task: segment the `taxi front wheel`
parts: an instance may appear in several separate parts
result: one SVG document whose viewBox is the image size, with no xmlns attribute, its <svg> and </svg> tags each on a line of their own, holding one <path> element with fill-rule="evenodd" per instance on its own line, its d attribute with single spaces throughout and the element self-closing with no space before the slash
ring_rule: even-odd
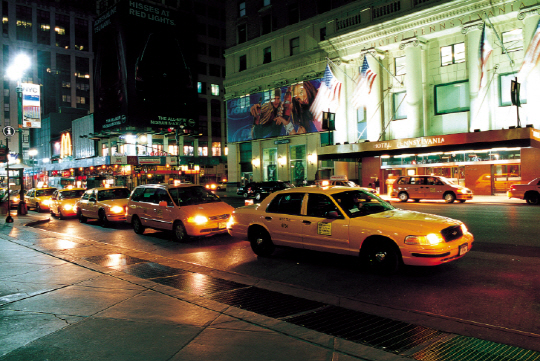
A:
<svg viewBox="0 0 540 361">
<path fill-rule="evenodd" d="M 173 231 L 174 239 L 179 242 L 183 242 L 187 241 L 189 237 L 186 231 L 185 227 L 181 221 L 176 221 L 173 226 Z"/>
<path fill-rule="evenodd" d="M 382 239 L 377 239 L 379 240 L 368 241 L 368 243 L 362 246 L 360 254 L 361 261 L 364 267 L 377 273 L 388 275 L 398 271 L 400 263 L 400 256 L 396 246 L 391 241 Z"/>
<path fill-rule="evenodd" d="M 255 229 L 249 233 L 249 238 L 250 244 L 252 249 L 255 254 L 262 257 L 266 256 L 270 256 L 274 251 L 275 247 L 272 241 L 270 236 L 266 230 L 260 229 Z"/>
</svg>

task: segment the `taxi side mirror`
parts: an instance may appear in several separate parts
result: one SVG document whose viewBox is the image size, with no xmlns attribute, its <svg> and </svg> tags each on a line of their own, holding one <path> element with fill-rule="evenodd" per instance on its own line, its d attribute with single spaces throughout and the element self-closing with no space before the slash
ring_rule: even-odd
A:
<svg viewBox="0 0 540 361">
<path fill-rule="evenodd" d="M 160 201 L 158 205 L 161 207 L 165 207 L 169 205 L 168 204 L 167 201 Z"/>
</svg>

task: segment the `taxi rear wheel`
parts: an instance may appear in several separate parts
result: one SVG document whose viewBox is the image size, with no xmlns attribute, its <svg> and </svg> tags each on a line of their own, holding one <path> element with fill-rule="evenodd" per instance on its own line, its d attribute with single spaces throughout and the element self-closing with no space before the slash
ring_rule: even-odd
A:
<svg viewBox="0 0 540 361">
<path fill-rule="evenodd" d="M 403 192 L 399 193 L 398 197 L 401 202 L 407 202 L 409 198 L 409 196 L 406 192 Z"/>
<path fill-rule="evenodd" d="M 256 255 L 264 257 L 265 256 L 270 256 L 274 252 L 275 248 L 270 236 L 266 230 L 262 229 L 255 229 L 249 232 L 249 239 L 251 247 L 253 251 Z"/>
<path fill-rule="evenodd" d="M 529 193 L 531 194 L 527 194 L 526 199 L 527 204 L 534 205 L 538 205 L 540 202 L 540 197 L 539 195 L 534 193 Z"/>
<path fill-rule="evenodd" d="M 132 225 L 135 233 L 138 234 L 143 234 L 145 230 L 145 228 L 140 220 L 138 216 L 134 216 L 132 220 Z"/>
<path fill-rule="evenodd" d="M 360 256 L 363 266 L 370 270 L 374 271 L 378 273 L 387 275 L 395 273 L 399 268 L 401 261 L 400 253 L 395 244 L 389 240 L 383 239 L 373 239 L 362 246 Z"/>
<path fill-rule="evenodd" d="M 183 242 L 187 241 L 189 237 L 186 231 L 185 227 L 181 221 L 176 221 L 173 226 L 173 231 L 174 239 L 179 242 Z"/>
</svg>

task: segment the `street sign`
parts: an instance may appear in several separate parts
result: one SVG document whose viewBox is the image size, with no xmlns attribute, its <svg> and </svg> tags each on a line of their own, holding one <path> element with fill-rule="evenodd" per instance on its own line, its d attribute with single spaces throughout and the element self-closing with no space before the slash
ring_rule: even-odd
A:
<svg viewBox="0 0 540 361">
<path fill-rule="evenodd" d="M 6 137 L 9 136 L 13 136 L 15 133 L 15 129 L 13 127 L 9 126 L 5 126 L 3 129 L 3 133 Z"/>
</svg>

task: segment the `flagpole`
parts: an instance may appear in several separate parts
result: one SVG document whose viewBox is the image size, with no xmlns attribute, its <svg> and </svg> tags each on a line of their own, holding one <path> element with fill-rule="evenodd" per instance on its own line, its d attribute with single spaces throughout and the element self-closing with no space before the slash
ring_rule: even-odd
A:
<svg viewBox="0 0 540 361">
<path fill-rule="evenodd" d="M 346 76 L 354 82 L 354 79 L 352 78 L 336 64 L 330 59 L 327 57 L 326 56 L 327 62 L 328 62 L 332 64 L 338 69 Z"/>
<path fill-rule="evenodd" d="M 510 61 L 510 65 L 513 67 L 515 64 L 515 63 L 511 58 L 508 53 L 508 52 L 504 46 L 504 45 L 499 36 L 487 13 L 488 12 L 484 12 L 485 16 L 494 32 L 500 44 L 503 51 L 508 57 Z"/>
<path fill-rule="evenodd" d="M 371 55 L 383 69 L 387 71 L 399 84 L 403 86 L 403 82 L 402 82 L 393 74 L 378 60 L 380 59 L 378 59 L 373 55 L 371 51 L 367 50 L 365 50 L 364 56 L 367 54 Z"/>
</svg>

